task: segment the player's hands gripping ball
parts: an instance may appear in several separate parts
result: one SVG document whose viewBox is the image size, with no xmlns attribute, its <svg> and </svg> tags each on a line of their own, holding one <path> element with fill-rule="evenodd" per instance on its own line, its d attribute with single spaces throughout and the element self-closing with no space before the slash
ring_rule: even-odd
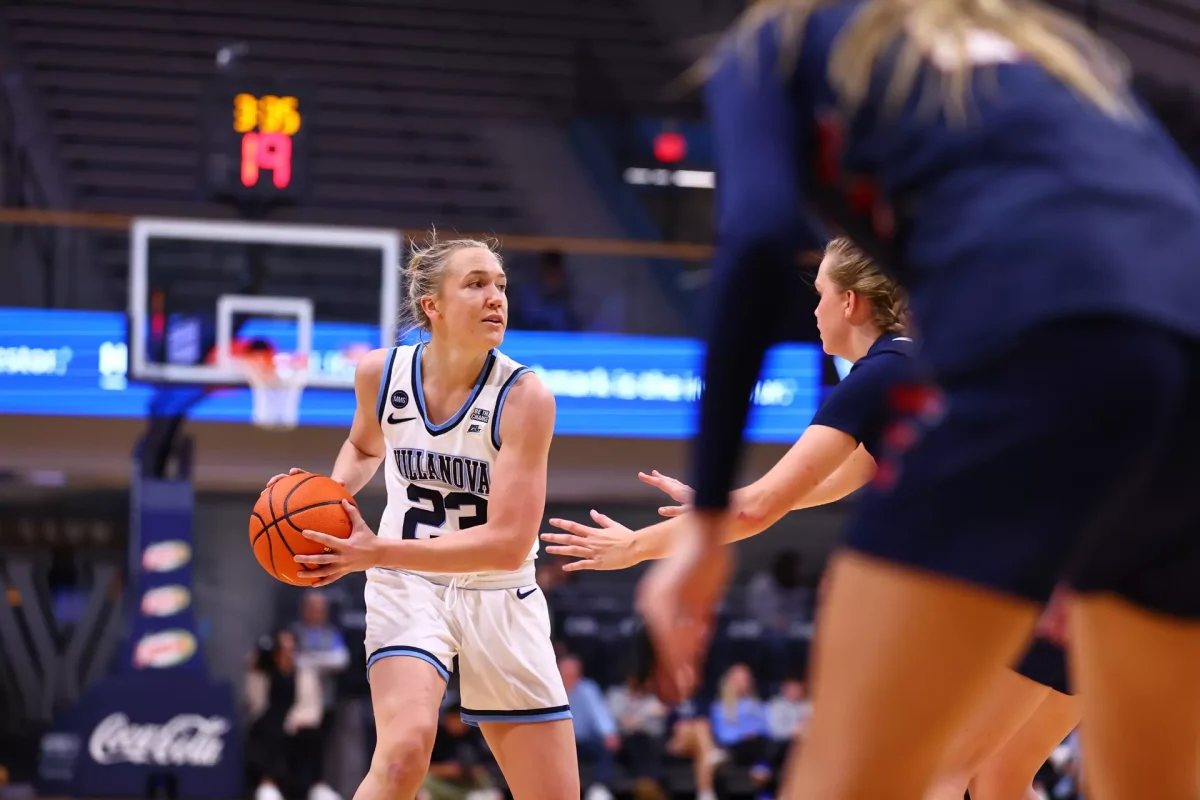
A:
<svg viewBox="0 0 1200 800">
<path fill-rule="evenodd" d="M 303 530 L 303 536 L 324 548 L 322 553 L 314 555 L 296 555 L 294 560 L 305 568 L 304 578 L 312 581 L 312 586 L 324 586 L 352 572 L 363 571 L 380 565 L 381 542 L 363 519 L 356 505 L 344 499 L 342 505 L 353 526 L 348 537 L 342 538 L 313 530 Z"/>
<path fill-rule="evenodd" d="M 323 553 L 325 545 L 304 536 L 305 529 L 316 529 L 339 541 L 351 535 L 354 524 L 346 507 L 354 507 L 354 500 L 342 483 L 324 476 L 293 469 L 286 475 L 274 476 L 257 500 L 249 520 L 249 539 L 255 556 L 264 569 L 279 580 L 293 585 L 306 586 L 314 585 L 306 566 L 295 561 L 297 555 L 314 555 Z"/>
</svg>

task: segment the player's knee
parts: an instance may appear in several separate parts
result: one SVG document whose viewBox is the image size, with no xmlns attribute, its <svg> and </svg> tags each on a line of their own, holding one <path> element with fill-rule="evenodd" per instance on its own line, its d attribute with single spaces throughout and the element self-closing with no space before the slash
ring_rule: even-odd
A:
<svg viewBox="0 0 1200 800">
<path fill-rule="evenodd" d="M 384 785 L 390 787 L 403 787 L 419 781 L 428 767 L 428 754 L 413 743 L 399 742 L 378 752 L 372 770 Z"/>
<path fill-rule="evenodd" d="M 382 781 L 389 786 L 409 786 L 425 775 L 436 731 L 436 725 L 430 726 L 410 724 L 387 740 L 381 740 L 377 745 L 371 768 L 378 780 Z"/>
</svg>

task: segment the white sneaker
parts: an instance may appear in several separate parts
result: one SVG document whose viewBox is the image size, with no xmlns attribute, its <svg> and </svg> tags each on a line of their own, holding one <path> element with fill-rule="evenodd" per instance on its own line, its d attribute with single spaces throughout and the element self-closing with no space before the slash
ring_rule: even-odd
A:
<svg viewBox="0 0 1200 800">
<path fill-rule="evenodd" d="M 339 793 L 324 783 L 316 783 L 310 789 L 308 795 L 308 800 L 343 800 Z"/>
<path fill-rule="evenodd" d="M 255 792 L 254 800 L 285 800 L 284 796 L 278 788 L 272 782 L 263 782 L 257 788 Z"/>
<path fill-rule="evenodd" d="M 588 789 L 584 796 L 584 800 L 614 800 L 614 796 L 608 788 L 601 784 L 593 784 Z"/>
</svg>

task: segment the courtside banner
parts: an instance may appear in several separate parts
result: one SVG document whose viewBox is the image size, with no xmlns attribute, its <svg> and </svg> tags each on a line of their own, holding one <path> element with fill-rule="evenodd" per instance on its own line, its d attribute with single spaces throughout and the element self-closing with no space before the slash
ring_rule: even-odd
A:
<svg viewBox="0 0 1200 800">
<path fill-rule="evenodd" d="M 194 538 L 193 523 L 194 489 L 189 480 L 163 480 L 134 475 L 131 480 L 130 582 L 132 590 L 131 605 L 128 609 L 129 629 L 119 670 L 128 674 L 164 673 L 170 671 L 192 671 L 205 675 L 205 662 L 200 647 L 192 601 Z"/>
<path fill-rule="evenodd" d="M 556 395 L 558 435 L 647 438 L 686 438 L 694 432 L 702 355 L 701 343 L 690 339 L 583 333 L 513 331 L 508 332 L 502 350 L 540 375 Z M 0 414 L 66 415 L 104 417 L 145 417 L 154 389 L 126 379 L 128 355 L 125 316 L 111 312 L 0 308 Z M 748 438 L 755 441 L 791 443 L 811 420 L 821 396 L 821 351 L 815 344 L 790 344 L 773 349 L 755 391 Z M 352 383 L 354 365 L 346 349 L 377 336 L 369 325 L 316 324 L 311 369 Z M 351 390 L 309 390 L 304 393 L 300 415 L 301 425 L 348 427 L 355 407 Z M 189 412 L 195 421 L 250 423 L 251 399 L 247 389 L 227 389 L 209 394 Z M 294 345 L 294 325 L 252 319 L 241 335 L 269 339 L 284 351 Z"/>
<path fill-rule="evenodd" d="M 106 678 L 85 693 L 80 702 L 62 717 L 41 741 L 38 790 L 42 796 L 108 797 L 142 798 L 168 777 L 173 785 L 157 787 L 177 797 L 215 800 L 242 796 L 242 757 L 232 690 L 228 684 L 213 682 L 198 676 L 178 674 L 117 677 Z"/>
</svg>

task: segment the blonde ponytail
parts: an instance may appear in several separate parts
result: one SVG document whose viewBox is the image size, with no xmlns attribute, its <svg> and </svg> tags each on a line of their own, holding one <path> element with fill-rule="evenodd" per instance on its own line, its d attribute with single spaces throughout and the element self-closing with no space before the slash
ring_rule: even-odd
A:
<svg viewBox="0 0 1200 800">
<path fill-rule="evenodd" d="M 1114 118 L 1132 116 L 1132 107 L 1123 88 L 1128 66 L 1119 53 L 1075 21 L 1032 0 L 867 0 L 839 36 L 828 65 L 829 80 L 848 110 L 859 107 L 869 91 L 877 61 L 896 40 L 901 40 L 886 91 L 885 106 L 894 111 L 911 97 L 923 64 L 935 54 L 953 54 L 930 78 L 939 79 L 940 104 L 953 119 L 965 119 L 973 73 L 977 68 L 969 56 L 970 38 L 986 32 L 1008 42 L 1024 56 L 1038 63 L 1047 73 Z M 734 25 L 734 41 L 744 49 L 762 25 L 778 20 L 781 39 L 781 69 L 791 70 L 809 18 L 815 9 L 834 4 L 838 0 L 757 0 Z"/>
<path fill-rule="evenodd" d="M 874 324 L 880 332 L 903 334 L 910 330 L 907 294 L 896 282 L 882 272 L 875 263 L 848 238 L 840 237 L 831 241 L 826 248 L 826 256 L 831 259 L 827 272 L 829 278 L 840 291 L 852 291 L 868 304 Z"/>
</svg>

